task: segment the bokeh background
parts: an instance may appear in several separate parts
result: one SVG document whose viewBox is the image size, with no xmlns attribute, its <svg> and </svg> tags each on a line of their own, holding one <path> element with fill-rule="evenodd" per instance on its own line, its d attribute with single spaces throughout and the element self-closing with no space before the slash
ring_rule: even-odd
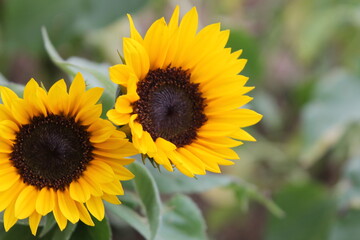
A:
<svg viewBox="0 0 360 240">
<path fill-rule="evenodd" d="M 261 204 L 252 201 L 248 205 L 240 204 L 235 192 L 225 188 L 219 188 L 200 194 L 190 195 L 200 207 L 208 225 L 207 233 L 210 239 L 279 240 L 360 240 L 360 38 L 360 0 L 221 0 L 186 1 L 156 0 L 77 0 L 50 1 L 46 0 L 0 0 L 0 82 L 7 80 L 23 84 L 33 77 L 47 85 L 67 75 L 52 63 L 45 50 L 40 28 L 45 26 L 56 49 L 64 59 L 76 56 L 96 62 L 113 64 L 121 63 L 117 51 L 121 52 L 121 38 L 129 35 L 128 23 L 125 14 L 131 13 L 140 32 L 144 33 L 154 20 L 164 16 L 168 19 L 175 5 L 180 4 L 182 13 L 197 5 L 201 26 L 220 21 L 223 29 L 232 29 L 228 46 L 235 50 L 244 49 L 243 57 L 249 60 L 243 74 L 250 77 L 248 84 L 257 88 L 249 94 L 255 98 L 249 106 L 264 115 L 262 122 L 249 130 L 259 141 L 255 143 L 247 143 L 237 149 L 242 159 L 233 166 L 222 168 L 224 172 L 237 176 L 257 186 L 260 191 L 273 200 L 286 214 L 282 217 L 276 216 Z M 125 239 L 120 232 L 114 231 L 113 239 Z M 128 234 L 126 239 L 142 239 L 137 234 Z"/>
</svg>

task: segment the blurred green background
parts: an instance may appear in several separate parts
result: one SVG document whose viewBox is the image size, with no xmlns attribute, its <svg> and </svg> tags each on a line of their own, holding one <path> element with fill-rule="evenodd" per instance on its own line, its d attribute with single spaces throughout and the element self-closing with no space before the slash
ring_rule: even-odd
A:
<svg viewBox="0 0 360 240">
<path fill-rule="evenodd" d="M 45 50 L 40 28 L 45 26 L 56 49 L 63 58 L 78 56 L 95 62 L 112 64 L 120 63 L 117 51 L 121 51 L 121 38 L 129 35 L 128 24 L 125 13 L 133 13 L 137 28 L 143 33 L 154 20 L 164 16 L 169 17 L 175 5 L 180 4 L 182 13 L 197 5 L 201 26 L 220 21 L 224 29 L 232 29 L 228 46 L 235 50 L 244 49 L 243 57 L 249 59 L 244 75 L 250 76 L 249 84 L 257 87 L 250 95 L 255 98 L 250 107 L 265 115 L 261 123 L 249 130 L 258 139 L 258 143 L 246 143 L 237 150 L 242 159 L 234 166 L 222 168 L 224 172 L 234 175 L 254 184 L 266 195 L 273 198 L 286 215 L 282 218 L 276 217 L 261 205 L 252 202 L 247 207 L 239 203 L 236 193 L 230 189 L 215 189 L 202 194 L 190 195 L 200 207 L 208 225 L 209 239 L 280 240 L 360 240 L 360 54 L 360 0 L 267 0 L 221 0 L 186 1 L 156 0 L 81 0 L 77 1 L 67 0 L 58 1 L 36 0 L 31 1 L 11 0 L 0 0 L 0 72 L 4 79 L 23 84 L 33 77 L 47 86 L 66 75 L 52 63 Z M 113 239 L 142 239 L 137 234 L 126 237 L 120 232 L 114 231 Z"/>
</svg>

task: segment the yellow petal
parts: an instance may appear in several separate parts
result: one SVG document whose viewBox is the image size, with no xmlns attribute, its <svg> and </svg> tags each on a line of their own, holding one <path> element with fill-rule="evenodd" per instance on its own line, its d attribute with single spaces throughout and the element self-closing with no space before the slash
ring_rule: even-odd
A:
<svg viewBox="0 0 360 240">
<path fill-rule="evenodd" d="M 14 201 L 15 203 L 15 200 L 17 197 L 19 193 L 23 188 L 25 186 L 20 182 L 22 181 L 16 181 L 13 185 L 12 187 L 5 191 L 2 191 L 0 194 L 0 211 L 2 211 L 7 208 L 10 204 L 10 203 Z"/>
<path fill-rule="evenodd" d="M 191 152 L 184 148 L 178 148 L 177 151 L 182 157 L 182 161 L 192 173 L 202 175 L 206 174 L 205 170 L 205 166 L 203 162 L 193 154 Z"/>
<path fill-rule="evenodd" d="M 15 217 L 19 219 L 23 219 L 28 217 L 34 212 L 35 208 L 36 201 L 38 193 L 38 190 L 33 187 L 34 186 L 28 185 L 30 186 L 25 187 L 20 193 L 15 203 Z"/>
<path fill-rule="evenodd" d="M 184 163 L 181 155 L 175 151 L 171 152 L 169 152 L 168 155 L 171 160 L 179 171 L 180 171 L 184 174 L 189 177 L 194 177 L 194 173 L 187 168 L 189 167 L 185 164 Z"/>
<path fill-rule="evenodd" d="M 139 138 L 141 138 L 143 133 L 143 128 L 141 124 L 136 121 L 135 121 L 138 115 L 137 114 L 133 114 L 130 118 L 130 120 L 129 125 L 133 134 L 134 135 L 135 135 Z"/>
<path fill-rule="evenodd" d="M 231 159 L 236 160 L 234 159 L 239 159 L 239 157 L 235 151 L 229 148 L 220 147 L 213 149 L 207 146 L 204 146 L 196 143 L 192 143 L 192 146 L 197 147 L 195 148 L 201 149 L 221 158 Z"/>
<path fill-rule="evenodd" d="M 72 111 L 74 117 L 81 109 L 88 108 L 96 104 L 99 100 L 104 90 L 103 88 L 95 87 L 93 88 L 92 88 L 80 95 L 80 97 L 75 100 L 76 104 L 77 105 L 72 106 Z"/>
<path fill-rule="evenodd" d="M 65 217 L 71 222 L 74 223 L 78 222 L 79 218 L 79 213 L 77 208 L 73 199 L 70 198 L 69 193 L 67 189 L 63 190 L 65 191 L 57 191 L 58 202 L 60 210 Z"/>
<path fill-rule="evenodd" d="M 214 148 L 219 147 L 235 147 L 243 144 L 242 143 L 242 142 L 235 140 L 232 139 L 228 137 L 218 137 L 214 138 L 198 137 L 196 141 L 195 142 L 200 144 L 204 146 L 210 146 Z"/>
<path fill-rule="evenodd" d="M 128 123 L 129 123 L 130 119 L 130 114 L 125 114 L 117 112 L 117 110 L 116 109 L 112 109 L 108 111 L 106 115 L 107 115 L 108 119 L 115 124 L 121 126 L 119 125 L 124 125 Z"/>
<path fill-rule="evenodd" d="M 230 137 L 241 140 L 248 141 L 256 141 L 256 139 L 244 130 L 243 129 L 239 129 L 239 130 L 231 134 Z"/>
<path fill-rule="evenodd" d="M 8 206 L 10 207 L 7 207 L 4 213 L 4 227 L 6 232 L 19 220 L 15 217 L 14 208 L 15 208 L 14 206 L 15 204 L 13 203 Z"/>
<path fill-rule="evenodd" d="M 227 123 L 223 123 L 222 121 L 217 121 L 219 122 L 211 121 L 213 122 L 208 121 L 201 127 L 198 133 L 199 136 L 202 137 L 200 136 L 208 137 L 227 136 L 232 133 L 236 131 L 239 128 L 235 125 Z"/>
<path fill-rule="evenodd" d="M 78 96 L 85 92 L 85 82 L 83 77 L 81 73 L 77 73 L 69 89 L 69 95 L 74 97 L 77 96 Z"/>
<path fill-rule="evenodd" d="M 127 87 L 128 83 L 128 80 L 130 76 L 130 72 L 133 70 L 126 65 L 122 64 L 118 64 L 109 68 L 110 78 L 114 83 Z"/>
<path fill-rule="evenodd" d="M 94 143 L 98 143 L 106 141 L 114 132 L 116 128 L 112 125 L 110 121 L 105 120 L 101 119 L 97 119 L 96 121 L 91 124 L 87 130 L 91 133 L 90 141 Z"/>
<path fill-rule="evenodd" d="M 169 37 L 169 32 L 166 25 L 164 18 L 161 18 L 153 23 L 148 30 L 145 36 L 144 41 L 144 45 L 149 55 L 150 65 L 152 69 L 162 68 L 166 55 L 168 49 L 170 44 Z"/>
<path fill-rule="evenodd" d="M 124 193 L 124 191 L 120 182 L 116 180 L 116 181 L 111 182 L 109 183 L 105 183 L 101 184 L 102 188 L 103 191 L 109 194 L 116 195 L 123 195 Z"/>
<path fill-rule="evenodd" d="M 86 205 L 88 209 L 93 216 L 100 221 L 104 218 L 105 212 L 103 203 L 100 197 L 91 197 L 86 203 Z"/>
<path fill-rule="evenodd" d="M 229 97 L 219 98 L 214 101 L 213 101 L 207 106 L 205 111 L 208 112 L 221 112 L 236 109 L 250 102 L 253 98 L 245 95 L 246 96 L 236 97 L 238 98 L 233 97 Z"/>
<path fill-rule="evenodd" d="M 2 138 L 0 138 L 0 152 L 5 153 L 11 153 L 13 151 L 12 146 L 11 140 L 10 142 L 9 140 Z"/>
<path fill-rule="evenodd" d="M 70 184 L 69 191 L 71 198 L 76 201 L 83 203 L 87 201 L 90 197 L 90 190 L 85 186 L 84 182 L 85 181 L 81 178 L 76 181 L 74 181 Z"/>
<path fill-rule="evenodd" d="M 133 70 L 138 79 L 144 79 L 148 72 L 150 67 L 149 58 L 147 53 L 145 49 L 140 43 L 133 39 L 129 38 L 123 38 L 123 49 L 125 60 L 127 65 L 131 67 Z"/>
<path fill-rule="evenodd" d="M 142 43 L 143 40 L 141 36 L 135 27 L 133 20 L 130 14 L 127 14 L 128 20 L 129 20 L 130 30 L 130 34 L 131 38 L 139 42 L 140 43 Z"/>
<path fill-rule="evenodd" d="M 184 63 L 185 57 L 184 57 L 188 51 L 195 51 L 192 48 L 191 44 L 194 40 L 198 25 L 198 16 L 197 11 L 195 7 L 193 7 L 190 11 L 186 13 L 181 22 L 179 28 L 179 39 L 180 39 L 178 44 L 182 47 L 177 48 L 177 52 L 172 62 L 174 66 L 182 66 Z"/>
<path fill-rule="evenodd" d="M 94 160 L 92 160 L 89 165 L 87 169 L 84 173 L 84 175 L 86 175 L 94 179 L 96 182 L 103 183 L 111 182 L 116 179 L 115 176 L 115 175 L 111 167 L 105 163 L 100 161 Z"/>
<path fill-rule="evenodd" d="M 61 212 L 59 208 L 58 201 L 56 197 L 55 199 L 55 206 L 53 212 L 54 217 L 61 231 L 65 229 L 67 224 L 67 219 Z"/>
<path fill-rule="evenodd" d="M 75 77 L 70 87 L 69 92 L 69 100 L 71 108 L 71 113 L 73 114 L 78 111 L 77 110 L 80 103 L 81 96 L 84 94 L 86 86 L 85 83 L 83 76 L 82 77 L 81 73 L 78 73 Z"/>
<path fill-rule="evenodd" d="M 41 219 L 41 215 L 34 211 L 32 215 L 29 216 L 29 223 L 32 234 L 35 236 Z"/>
<path fill-rule="evenodd" d="M 16 134 L 19 130 L 19 129 L 18 125 L 13 122 L 14 121 L 8 120 L 4 120 L 0 122 L 0 130 L 1 136 L 3 136 L 5 138 L 10 139 L 12 140 L 16 138 Z"/>
<path fill-rule="evenodd" d="M 67 87 L 65 82 L 63 79 L 58 81 L 49 89 L 48 96 L 49 105 L 51 112 L 55 114 L 60 114 L 62 113 L 67 114 L 69 111 L 69 96 L 67 92 Z"/>
<path fill-rule="evenodd" d="M 49 188 L 42 188 L 39 193 L 36 200 L 36 211 L 40 214 L 44 216 L 53 210 L 55 205 L 55 193 L 53 189 Z"/>
<path fill-rule="evenodd" d="M 102 112 L 102 105 L 100 104 L 96 104 L 98 105 L 91 105 L 87 107 L 81 109 L 76 116 L 75 119 L 76 122 L 80 122 L 81 125 L 89 125 L 98 120 Z"/>
<path fill-rule="evenodd" d="M 13 101 L 19 99 L 15 92 L 14 92 L 10 89 L 6 87 L 0 86 L 0 90 L 1 96 L 2 101 L 5 106 L 12 106 Z"/>
<path fill-rule="evenodd" d="M 15 98 L 12 103 L 12 114 L 16 121 L 23 125 L 28 124 L 29 122 L 30 116 L 27 110 L 26 104 L 25 104 L 24 100 L 20 99 L 16 100 Z"/>
<path fill-rule="evenodd" d="M 116 107 L 117 112 L 122 113 L 132 113 L 133 111 L 133 107 L 132 109 L 131 103 L 127 96 L 128 95 L 123 95 L 118 97 L 115 104 L 115 109 Z"/>
<path fill-rule="evenodd" d="M 223 160 L 216 156 L 214 156 L 206 152 L 200 150 L 190 145 L 189 145 L 185 147 L 188 150 L 196 156 L 201 160 L 202 160 L 205 166 L 206 166 L 206 170 L 217 173 L 220 173 L 221 171 L 219 167 L 217 162 Z"/>
<path fill-rule="evenodd" d="M 170 30 L 172 31 L 170 32 L 174 32 L 178 27 L 179 15 L 180 9 L 178 5 L 175 8 L 168 25 Z"/>
<path fill-rule="evenodd" d="M 84 181 L 83 185 L 87 184 L 87 187 L 90 191 L 91 195 L 96 196 L 101 196 L 103 193 L 101 189 L 101 188 L 100 184 L 93 180 L 93 179 L 90 173 L 88 176 L 85 171 L 82 177 Z"/>
<path fill-rule="evenodd" d="M 121 203 L 117 196 L 105 193 L 104 194 L 102 197 L 102 199 L 110 203 L 115 204 L 121 204 Z"/>
<path fill-rule="evenodd" d="M 88 211 L 84 205 L 82 204 L 84 203 L 75 202 L 76 205 L 78 209 L 79 213 L 80 220 L 84 223 L 90 226 L 94 226 L 95 225 L 91 218 L 91 217 Z"/>
<path fill-rule="evenodd" d="M 262 115 L 252 110 L 246 109 L 238 109 L 223 113 L 220 115 L 212 116 L 211 118 L 213 122 L 224 122 L 227 120 L 231 120 L 232 124 L 234 124 L 238 127 L 242 127 L 241 128 L 253 125 L 260 121 L 262 119 Z M 226 124 L 224 125 L 229 125 L 227 124 Z"/>
</svg>

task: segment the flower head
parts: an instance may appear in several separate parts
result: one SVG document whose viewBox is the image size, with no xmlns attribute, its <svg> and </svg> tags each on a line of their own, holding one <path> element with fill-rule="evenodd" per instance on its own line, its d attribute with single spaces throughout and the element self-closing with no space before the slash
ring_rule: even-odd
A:
<svg viewBox="0 0 360 240">
<path fill-rule="evenodd" d="M 68 92 L 64 80 L 60 80 L 53 85 L 48 92 L 43 89 L 33 79 L 25 86 L 23 98 L 19 98 L 14 92 L 5 87 L 0 87 L 1 98 L 3 102 L 0 106 L 0 211 L 5 210 L 4 217 L 4 225 L 6 230 L 10 229 L 18 220 L 28 218 L 31 231 L 35 235 L 42 216 L 52 212 L 61 230 L 65 228 L 68 220 L 73 223 L 81 221 L 88 225 L 94 225 L 89 212 L 100 221 L 104 216 L 104 207 L 102 199 L 116 204 L 120 203 L 116 195 L 123 195 L 123 190 L 119 180 L 130 180 L 134 175 L 123 166 L 130 163 L 133 159 L 124 158 L 137 153 L 133 146 L 125 137 L 124 133 L 116 130 L 110 121 L 101 119 L 102 105 L 97 103 L 103 91 L 101 88 L 93 88 L 87 91 L 82 77 L 79 73 L 75 78 Z"/>
<path fill-rule="evenodd" d="M 135 146 L 141 153 L 146 154 L 168 170 L 173 172 L 173 165 L 186 175 L 205 174 L 206 170 L 214 172 L 220 172 L 219 165 L 233 165 L 232 159 L 238 159 L 238 155 L 230 148 L 243 144 L 239 140 L 255 141 L 255 139 L 242 129 L 258 122 L 262 116 L 254 111 L 241 107 L 253 99 L 245 94 L 254 88 L 244 86 L 248 78 L 239 74 L 246 64 L 246 59 L 238 59 L 242 51 L 231 52 L 230 48 L 225 48 L 229 35 L 229 30 L 221 31 L 219 23 L 210 25 L 197 32 L 198 18 L 196 8 L 191 9 L 183 18 L 179 25 L 179 7 L 176 8 L 168 24 L 162 18 L 153 23 L 147 32 L 144 38 L 138 33 L 129 14 L 131 37 L 123 39 L 123 48 L 125 64 L 116 65 L 110 68 L 110 77 L 112 81 L 126 88 L 126 94 L 119 96 L 116 101 L 115 108 L 107 113 L 108 118 L 117 125 L 129 124 L 132 134 L 132 140 Z"/>
</svg>

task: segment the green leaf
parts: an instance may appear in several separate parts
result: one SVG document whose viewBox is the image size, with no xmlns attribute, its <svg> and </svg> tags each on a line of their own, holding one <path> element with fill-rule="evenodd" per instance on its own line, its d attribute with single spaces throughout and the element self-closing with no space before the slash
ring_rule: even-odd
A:
<svg viewBox="0 0 360 240">
<path fill-rule="evenodd" d="M 142 235 L 144 238 L 149 239 L 150 235 L 149 225 L 146 218 L 141 216 L 131 208 L 127 207 L 124 203 L 120 205 L 115 205 L 105 202 L 105 206 L 110 217 L 113 216 L 121 219 L 127 223 Z"/>
<path fill-rule="evenodd" d="M 93 219 L 95 226 L 88 226 L 81 222 L 78 223 L 76 228 L 70 239 L 75 240 L 79 239 L 94 240 L 110 240 L 112 236 L 111 235 L 111 231 L 110 226 L 106 217 L 101 221 L 99 221 L 95 219 Z"/>
<path fill-rule="evenodd" d="M 344 171 L 344 177 L 348 178 L 356 188 L 360 187 L 360 156 L 355 156 L 349 160 L 346 165 Z"/>
<path fill-rule="evenodd" d="M 266 197 L 253 185 L 241 179 L 231 176 L 224 174 L 216 174 L 208 173 L 205 175 L 197 176 L 197 178 L 190 178 L 178 172 L 174 171 L 175 172 L 163 171 L 159 172 L 158 170 L 150 167 L 149 169 L 154 177 L 157 184 L 161 193 L 165 194 L 184 193 L 188 194 L 204 192 L 218 187 L 223 187 L 230 186 L 238 193 L 243 192 L 245 195 L 238 194 L 240 201 L 245 204 L 249 198 L 257 201 L 265 206 L 275 215 L 281 217 L 283 214 L 282 210 L 270 199 Z"/>
<path fill-rule="evenodd" d="M 286 213 L 285 217 L 280 219 L 271 216 L 268 220 L 264 239 L 269 240 L 289 239 L 290 236 L 292 240 L 312 240 L 327 239 L 328 232 L 331 224 L 334 211 L 334 202 L 325 188 L 314 183 L 308 182 L 310 183 L 302 183 L 290 184 L 284 187 L 275 197 L 275 201 Z"/>
<path fill-rule="evenodd" d="M 341 180 L 337 185 L 338 206 L 337 208 L 338 212 L 335 216 L 336 218 L 332 226 L 330 234 L 330 240 L 357 240 L 360 233 L 359 223 L 360 221 L 360 179 L 359 175 L 360 167 L 360 156 L 353 156 L 350 160 L 346 162 Z"/>
<path fill-rule="evenodd" d="M 201 212 L 197 206 L 189 197 L 182 195 L 177 195 L 168 202 L 166 204 L 164 211 L 163 219 L 162 224 L 159 230 L 159 235 L 155 240 L 168 240 L 170 235 L 172 240 L 198 240 L 207 239 L 206 232 L 206 225 L 205 221 L 202 216 Z"/>
<path fill-rule="evenodd" d="M 0 86 L 4 86 L 9 88 L 11 89 L 20 96 L 22 96 L 23 88 L 24 90 L 24 85 L 8 81 L 0 72 Z"/>
<path fill-rule="evenodd" d="M 186 176 L 175 170 L 174 172 L 170 172 L 166 170 L 160 172 L 156 169 L 152 167 L 149 167 L 149 170 L 154 178 L 158 187 L 160 192 L 164 194 L 185 193 L 189 194 L 194 193 L 204 192 L 211 189 L 218 187 L 226 186 L 233 182 L 232 178 L 226 175 L 214 174 L 209 173 L 206 175 L 197 176 L 197 178 L 190 178 Z"/>
<path fill-rule="evenodd" d="M 57 240 L 69 240 L 74 232 L 77 226 L 77 224 L 68 223 L 65 229 L 62 231 L 57 227 L 53 228 L 51 232 L 45 235 L 44 240 L 46 239 Z"/>
<path fill-rule="evenodd" d="M 354 103 L 360 102 L 360 83 L 358 78 L 342 70 L 335 70 L 326 75 L 318 82 L 314 91 L 314 98 L 304 109 L 302 115 L 302 123 L 301 127 L 304 135 L 303 144 L 303 153 L 301 157 L 302 162 L 307 165 L 311 165 L 316 159 L 318 159 L 341 137 L 345 130 L 351 123 L 360 121 L 360 112 L 354 110 Z"/>
<path fill-rule="evenodd" d="M 46 29 L 42 27 L 42 33 L 45 46 L 46 50 L 54 64 L 65 72 L 70 75 L 71 79 L 79 72 L 81 72 L 85 79 L 87 84 L 90 88 L 96 87 L 100 87 L 104 89 L 104 92 L 100 100 L 103 105 L 103 116 L 105 116 L 106 112 L 113 107 L 115 101 L 115 97 L 117 85 L 109 79 L 108 69 L 110 65 L 103 63 L 95 63 L 88 60 L 76 57 L 72 57 L 66 60 L 62 59 L 52 44 L 48 36 Z"/>
<path fill-rule="evenodd" d="M 135 162 L 128 167 L 131 172 L 136 176 L 134 180 L 135 189 L 139 196 L 147 218 L 149 223 L 150 231 L 150 239 L 154 239 L 157 233 L 160 224 L 161 218 L 160 214 L 161 210 L 161 202 L 158 189 L 156 183 L 154 179 L 147 168 L 143 165 Z"/>
<path fill-rule="evenodd" d="M 44 236 L 48 233 L 53 229 L 54 229 L 55 226 L 56 228 L 56 222 L 53 216 L 53 214 L 47 214 L 44 218 L 46 219 L 45 223 L 39 235 L 39 237 L 43 237 Z"/>
<path fill-rule="evenodd" d="M 336 221 L 333 227 L 332 228 L 330 235 L 330 240 L 358 240 L 360 235 L 360 230 L 359 226 L 360 218 L 360 211 L 351 210 L 339 216 Z"/>
<path fill-rule="evenodd" d="M 339 211 L 350 210 L 360 210 L 360 179 L 359 175 L 360 167 L 360 155 L 356 155 L 346 162 L 342 176 L 338 184 L 337 185 L 337 189 L 336 194 L 337 192 L 338 209 Z"/>
<path fill-rule="evenodd" d="M 294 39 L 297 44 L 295 49 L 300 58 L 306 62 L 310 62 L 313 60 L 327 48 L 327 44 L 331 42 L 331 38 L 335 38 L 341 27 L 348 23 L 348 16 L 351 9 L 344 6 L 334 4 L 327 7 L 323 7 L 313 12 L 312 16 L 307 16 L 302 27 L 302 28 L 299 32 L 299 37 Z"/>
<path fill-rule="evenodd" d="M 13 0 L 11 1 L 6 1 L 2 3 L 2 20 L 4 20 L 4 40 L 9 52 L 20 51 L 24 50 L 28 52 L 30 51 L 34 54 L 42 53 L 40 30 L 41 26 L 45 25 L 49 30 L 56 40 L 56 44 L 77 40 L 88 32 L 92 30 L 106 26 L 114 21 L 123 17 L 126 13 L 131 12 L 145 6 L 148 0 L 134 0 L 130 1 L 124 0 L 105 0 L 101 1 L 91 0 L 82 0 L 78 1 L 66 0 L 52 2 L 45 0 L 34 0 L 30 2 L 19 0 Z"/>
<path fill-rule="evenodd" d="M 30 230 L 29 226 L 17 224 L 12 227 L 8 232 L 5 232 L 5 230 L 2 223 L 1 225 L 0 223 L 0 239 L 3 240 L 12 240 L 17 239 L 26 240 L 30 240 L 37 239 L 36 237 L 32 235 Z"/>
</svg>

